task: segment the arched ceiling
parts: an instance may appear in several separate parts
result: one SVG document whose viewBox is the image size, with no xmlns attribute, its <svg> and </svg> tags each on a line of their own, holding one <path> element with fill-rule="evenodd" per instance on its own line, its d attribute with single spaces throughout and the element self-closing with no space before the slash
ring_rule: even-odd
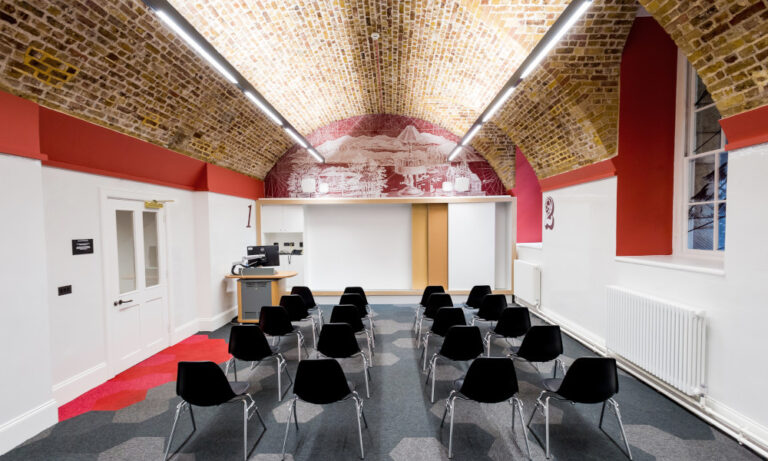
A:
<svg viewBox="0 0 768 461">
<path fill-rule="evenodd" d="M 570 0 L 404 0 L 396 2 L 379 0 L 217 0 L 193 1 L 171 0 L 178 10 L 304 135 L 340 120 L 365 114 L 390 113 L 423 119 L 461 136 L 497 93 Z M 293 142 L 169 30 L 140 0 L 0 0 L 0 88 L 44 105 L 200 159 L 262 179 Z M 635 0 L 595 0 L 592 7 L 474 140 L 472 146 L 491 163 L 508 188 L 514 185 L 514 144 L 519 145 L 541 178 L 616 155 L 620 56 L 637 7 Z M 676 2 L 671 0 L 640 0 L 685 51 L 709 87 L 724 116 L 764 104 L 768 80 L 768 0 L 732 0 Z M 380 33 L 378 69 L 372 32 Z"/>
<path fill-rule="evenodd" d="M 712 0 L 708 1 L 650 0 L 638 0 L 670 35 L 677 45 L 685 54 L 711 94 L 722 116 L 727 117 L 768 104 L 768 0 Z"/>
</svg>

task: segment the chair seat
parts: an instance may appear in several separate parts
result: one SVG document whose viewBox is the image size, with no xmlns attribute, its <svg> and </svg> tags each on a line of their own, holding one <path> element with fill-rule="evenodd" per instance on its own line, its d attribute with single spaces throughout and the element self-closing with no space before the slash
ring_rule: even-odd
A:
<svg viewBox="0 0 768 461">
<path fill-rule="evenodd" d="M 557 392 L 560 388 L 564 379 L 558 378 L 549 378 L 542 380 L 542 384 L 545 389 L 552 392 Z"/>
<path fill-rule="evenodd" d="M 231 388 L 232 388 L 233 393 L 239 396 L 242 395 L 246 394 L 250 384 L 247 382 L 241 382 L 237 381 L 235 382 L 231 382 L 229 383 Z"/>
</svg>

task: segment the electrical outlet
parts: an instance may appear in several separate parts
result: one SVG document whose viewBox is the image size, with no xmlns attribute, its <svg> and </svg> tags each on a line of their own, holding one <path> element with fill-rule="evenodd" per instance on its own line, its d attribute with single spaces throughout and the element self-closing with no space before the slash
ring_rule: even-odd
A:
<svg viewBox="0 0 768 461">
<path fill-rule="evenodd" d="M 67 295 L 72 293 L 72 286 L 70 285 L 65 285 L 67 286 L 62 286 L 58 287 L 58 295 L 60 296 Z"/>
</svg>

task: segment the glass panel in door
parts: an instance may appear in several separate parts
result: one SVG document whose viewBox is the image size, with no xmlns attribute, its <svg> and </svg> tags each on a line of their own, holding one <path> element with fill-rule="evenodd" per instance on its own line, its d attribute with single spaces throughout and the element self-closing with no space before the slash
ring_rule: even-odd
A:
<svg viewBox="0 0 768 461">
<path fill-rule="evenodd" d="M 143 214 L 143 229 L 145 286 L 148 287 L 156 286 L 160 283 L 159 276 L 158 245 L 157 213 L 144 211 Z"/>
<path fill-rule="evenodd" d="M 116 227 L 119 285 L 119 290 L 120 294 L 128 293 L 137 289 L 136 267 L 135 258 L 134 225 L 134 215 L 133 211 L 125 210 L 116 210 Z"/>
</svg>

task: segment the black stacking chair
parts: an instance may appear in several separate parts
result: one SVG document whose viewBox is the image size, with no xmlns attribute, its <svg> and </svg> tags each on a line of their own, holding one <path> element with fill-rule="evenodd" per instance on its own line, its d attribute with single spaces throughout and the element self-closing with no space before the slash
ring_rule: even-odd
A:
<svg viewBox="0 0 768 461">
<path fill-rule="evenodd" d="M 284 371 L 292 385 L 292 381 L 290 375 L 287 371 L 287 363 L 282 354 L 270 346 L 263 332 L 258 326 L 242 325 L 236 325 L 231 328 L 228 347 L 228 350 L 232 357 L 226 364 L 225 375 L 229 370 L 231 364 L 233 366 L 234 374 L 234 380 L 237 381 L 237 367 L 236 360 L 248 361 L 252 362 L 251 371 L 265 359 L 275 359 L 277 367 L 278 395 L 278 401 L 281 401 L 283 397 L 281 382 L 281 376 Z"/>
<path fill-rule="evenodd" d="M 479 327 L 475 326 L 456 325 L 449 328 L 439 351 L 433 354 L 429 363 L 429 368 L 426 380 L 425 385 L 429 383 L 430 373 L 432 377 L 431 396 L 430 400 L 433 404 L 435 400 L 434 395 L 435 391 L 436 371 L 437 359 L 442 358 L 453 361 L 469 361 L 481 356 L 484 351 L 482 338 Z"/>
<path fill-rule="evenodd" d="M 265 335 L 273 337 L 278 342 L 283 337 L 294 335 L 297 337 L 298 355 L 298 360 L 301 361 L 301 349 L 304 348 L 305 355 L 308 355 L 306 349 L 303 335 L 299 329 L 291 323 L 290 317 L 288 312 L 283 306 L 263 306 L 260 312 L 259 325 Z"/>
<path fill-rule="evenodd" d="M 371 333 L 365 327 L 359 314 L 359 307 L 349 304 L 339 304 L 341 305 L 334 306 L 331 314 L 330 323 L 345 323 L 350 325 L 355 334 L 363 334 L 367 337 L 369 355 L 372 359 L 373 356 L 372 337 Z"/>
<path fill-rule="evenodd" d="M 343 305 L 348 304 L 355 305 L 358 309 L 361 319 L 367 319 L 369 324 L 369 330 L 371 334 L 371 338 L 374 345 L 375 345 L 375 335 L 373 331 L 374 326 L 372 318 L 368 309 L 368 306 L 365 298 L 358 293 L 343 293 L 338 304 Z"/>
<path fill-rule="evenodd" d="M 575 360 L 562 379 L 543 379 L 544 390 L 540 393 L 533 411 L 527 425 L 530 426 L 537 410 L 541 411 L 545 419 L 545 449 L 546 457 L 550 458 L 549 437 L 549 398 L 577 403 L 590 404 L 602 403 L 602 409 L 599 423 L 599 427 L 608 437 L 612 439 L 602 427 L 606 404 L 613 410 L 618 422 L 626 451 L 625 455 L 631 460 L 632 456 L 621 418 L 619 406 L 612 397 L 619 391 L 618 374 L 615 358 L 586 357 Z"/>
<path fill-rule="evenodd" d="M 492 293 L 491 287 L 487 285 L 477 285 L 472 287 L 468 296 L 467 301 L 461 306 L 470 309 L 479 309 L 484 297 Z"/>
<path fill-rule="evenodd" d="M 441 423 L 442 428 L 444 424 L 446 415 L 450 411 L 449 449 L 448 454 L 449 459 L 453 457 L 452 446 L 452 441 L 455 403 L 456 399 L 469 400 L 477 402 L 490 404 L 508 401 L 513 407 L 512 429 L 514 434 L 515 416 L 515 409 L 520 417 L 529 459 L 531 458 L 528 436 L 523 415 L 523 404 L 517 396 L 519 389 L 513 361 L 507 358 L 487 358 L 481 357 L 474 360 L 470 366 L 464 378 L 457 380 L 454 384 L 455 389 L 450 394 L 446 402 L 446 406 Z"/>
<path fill-rule="evenodd" d="M 473 317 L 471 323 L 473 326 L 477 321 L 496 322 L 500 319 L 501 313 L 507 306 L 506 296 L 501 294 L 490 294 L 484 296 L 480 304 L 477 312 Z"/>
<path fill-rule="evenodd" d="M 298 294 L 280 296 L 280 306 L 284 307 L 288 312 L 289 316 L 291 322 L 310 322 L 312 331 L 313 343 L 315 349 L 317 346 L 317 328 L 314 317 L 309 312 L 304 302 L 303 298 Z"/>
<path fill-rule="evenodd" d="M 247 423 L 255 413 L 256 414 L 264 430 L 257 440 L 252 449 L 257 445 L 266 430 L 266 427 L 251 395 L 247 393 L 249 386 L 249 382 L 229 382 L 225 374 L 215 362 L 187 362 L 183 361 L 178 363 L 176 389 L 177 394 L 182 400 L 177 406 L 172 428 L 163 459 L 167 461 L 177 423 L 181 412 L 185 409 L 189 409 L 193 430 L 171 456 L 175 455 L 193 435 L 196 429 L 192 406 L 217 406 L 225 403 L 242 402 L 243 408 L 243 439 L 244 459 L 247 460 L 249 454 L 247 438 Z"/>
<path fill-rule="evenodd" d="M 298 432 L 297 404 L 298 400 L 317 405 L 324 405 L 352 399 L 355 403 L 360 445 L 360 457 L 364 460 L 364 453 L 361 420 L 368 426 L 363 410 L 363 401 L 355 391 L 353 385 L 347 381 L 340 364 L 335 359 L 316 359 L 303 361 L 298 365 L 294 389 L 295 395 L 290 404 L 282 451 L 282 459 L 285 459 L 286 443 L 292 415 L 295 422 L 296 429 Z"/>
<path fill-rule="evenodd" d="M 366 396 L 370 399 L 370 391 L 369 387 L 370 375 L 369 369 L 371 365 L 369 359 L 366 355 L 360 348 L 351 325 L 344 323 L 329 323 L 324 325 L 320 333 L 317 350 L 317 355 L 337 359 L 343 359 L 357 357 L 362 357 L 364 376 L 366 387 Z"/>
<path fill-rule="evenodd" d="M 557 378 L 557 371 L 559 367 L 565 375 L 564 363 L 558 358 L 563 352 L 562 338 L 560 328 L 558 325 L 542 325 L 540 326 L 534 326 L 529 329 L 519 347 L 511 347 L 511 352 L 508 356 L 515 359 L 521 359 L 530 363 L 538 370 L 535 364 L 549 362 L 554 360 L 555 364 L 553 368 L 553 378 Z"/>
<path fill-rule="evenodd" d="M 487 352 L 487 356 L 490 357 L 491 347 L 491 340 L 498 338 L 505 338 L 508 342 L 508 338 L 518 338 L 526 334 L 531 327 L 530 317 L 528 308 L 522 307 L 508 308 L 503 310 L 497 323 L 493 329 L 487 332 L 484 340 Z"/>
<path fill-rule="evenodd" d="M 437 314 L 430 330 L 425 334 L 422 345 L 423 349 L 423 371 L 425 371 L 427 361 L 429 340 L 430 336 L 435 335 L 442 337 L 445 337 L 450 327 L 457 325 L 466 325 L 466 320 L 462 308 L 444 307 L 438 309 Z"/>
<path fill-rule="evenodd" d="M 318 319 L 318 325 L 322 326 L 324 320 L 322 314 L 319 307 L 316 303 L 312 293 L 308 287 L 304 286 L 294 286 L 291 290 L 291 294 L 295 294 L 301 296 L 304 301 L 304 304 L 308 311 L 313 312 L 317 315 Z"/>
<path fill-rule="evenodd" d="M 424 311 L 419 320 L 417 334 L 418 342 L 421 343 L 422 337 L 422 326 L 425 319 L 432 321 L 434 321 L 436 315 L 439 309 L 445 307 L 453 307 L 453 303 L 450 295 L 445 293 L 434 293 L 429 296 Z"/>
<path fill-rule="evenodd" d="M 420 303 L 416 306 L 416 310 L 414 320 L 414 324 L 413 328 L 415 333 L 417 331 L 417 327 L 419 323 L 422 311 L 426 306 L 430 295 L 436 293 L 445 293 L 444 287 L 435 285 L 431 285 L 426 287 L 425 287 Z"/>
</svg>

